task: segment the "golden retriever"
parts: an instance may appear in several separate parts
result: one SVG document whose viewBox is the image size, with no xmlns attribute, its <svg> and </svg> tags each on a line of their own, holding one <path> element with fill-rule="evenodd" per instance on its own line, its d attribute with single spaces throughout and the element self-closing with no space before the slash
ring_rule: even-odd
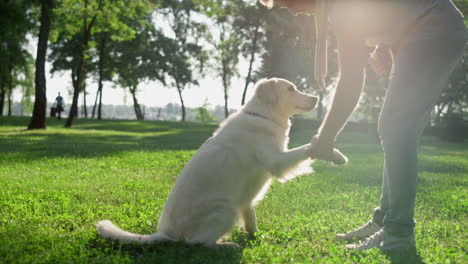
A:
<svg viewBox="0 0 468 264">
<path fill-rule="evenodd" d="M 310 143 L 294 149 L 287 149 L 290 124 L 289 116 L 312 110 L 316 106 L 317 98 L 297 90 L 294 84 L 284 79 L 273 78 L 260 80 L 256 84 L 255 93 L 251 100 L 240 110 L 225 120 L 209 139 L 201 147 L 188 163 L 179 176 L 173 189 L 167 200 L 159 220 L 157 233 L 150 235 L 138 235 L 121 230 L 108 220 L 97 223 L 97 231 L 104 238 L 127 243 L 156 243 L 162 241 L 184 241 L 190 244 L 201 244 L 206 246 L 227 245 L 236 245 L 233 243 L 221 243 L 222 238 L 233 229 L 238 219 L 242 220 L 244 229 L 251 234 L 257 232 L 255 209 L 256 203 L 261 200 L 267 191 L 273 178 L 282 182 L 292 179 L 298 175 L 312 172 L 311 163 L 307 153 Z M 335 150 L 337 163 L 346 163 L 345 157 Z"/>
</svg>

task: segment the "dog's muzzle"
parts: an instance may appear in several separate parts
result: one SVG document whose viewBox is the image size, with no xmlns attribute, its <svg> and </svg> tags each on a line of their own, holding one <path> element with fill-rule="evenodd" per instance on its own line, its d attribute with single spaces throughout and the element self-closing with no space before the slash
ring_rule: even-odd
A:
<svg viewBox="0 0 468 264">
<path fill-rule="evenodd" d="M 309 96 L 308 100 L 307 101 L 307 105 L 303 106 L 299 106 L 295 107 L 303 111 L 309 111 L 313 110 L 317 106 L 318 98 L 318 97 L 313 96 Z"/>
</svg>

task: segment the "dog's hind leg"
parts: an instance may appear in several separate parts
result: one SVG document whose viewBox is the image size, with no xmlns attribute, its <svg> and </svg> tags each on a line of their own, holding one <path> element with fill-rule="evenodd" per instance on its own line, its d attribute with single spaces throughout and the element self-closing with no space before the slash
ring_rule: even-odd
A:
<svg viewBox="0 0 468 264">
<path fill-rule="evenodd" d="M 224 243 L 218 242 L 221 238 L 232 230 L 236 222 L 238 215 L 236 211 L 233 208 L 221 206 L 217 206 L 216 208 L 212 208 L 209 213 L 200 220 L 197 230 L 193 234 L 191 238 L 187 240 L 188 243 L 193 244 L 202 244 L 209 247 L 222 246 L 229 246 L 238 247 L 238 245 L 234 243 Z"/>
<path fill-rule="evenodd" d="M 256 222 L 256 215 L 255 210 L 253 206 L 247 206 L 242 209 L 241 210 L 241 214 L 244 224 L 244 229 L 251 235 L 252 235 L 257 232 L 258 232 L 258 230 Z"/>
</svg>

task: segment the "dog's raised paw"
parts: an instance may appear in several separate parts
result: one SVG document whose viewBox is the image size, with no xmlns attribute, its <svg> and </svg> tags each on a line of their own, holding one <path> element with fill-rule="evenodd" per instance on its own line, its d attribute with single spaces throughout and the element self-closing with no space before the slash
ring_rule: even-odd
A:
<svg viewBox="0 0 468 264">
<path fill-rule="evenodd" d="M 333 152 L 333 160 L 331 161 L 333 165 L 339 166 L 340 165 L 344 165 L 348 163 L 348 158 L 337 149 L 334 149 Z"/>
</svg>

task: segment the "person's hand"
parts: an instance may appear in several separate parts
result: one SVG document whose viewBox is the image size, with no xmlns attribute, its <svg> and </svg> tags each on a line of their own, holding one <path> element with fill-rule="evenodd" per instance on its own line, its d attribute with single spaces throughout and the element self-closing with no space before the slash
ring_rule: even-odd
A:
<svg viewBox="0 0 468 264">
<path fill-rule="evenodd" d="M 392 68 L 393 64 L 392 56 L 390 51 L 387 47 L 380 45 L 378 45 L 372 53 L 368 61 L 369 64 L 375 73 L 380 76 L 387 76 L 389 75 Z"/>
<path fill-rule="evenodd" d="M 317 159 L 329 161 L 333 160 L 333 151 L 335 143 L 334 140 L 321 138 L 317 135 L 315 135 L 315 136 L 311 138 L 310 145 L 311 145 L 307 152 L 311 159 Z"/>
<path fill-rule="evenodd" d="M 348 158 L 339 151 L 338 149 L 334 148 L 334 144 L 335 144 L 334 140 L 326 139 L 322 139 L 317 135 L 312 137 L 310 147 L 307 151 L 308 155 L 313 159 L 319 159 L 329 161 L 334 165 L 343 165 L 348 162 Z"/>
</svg>

